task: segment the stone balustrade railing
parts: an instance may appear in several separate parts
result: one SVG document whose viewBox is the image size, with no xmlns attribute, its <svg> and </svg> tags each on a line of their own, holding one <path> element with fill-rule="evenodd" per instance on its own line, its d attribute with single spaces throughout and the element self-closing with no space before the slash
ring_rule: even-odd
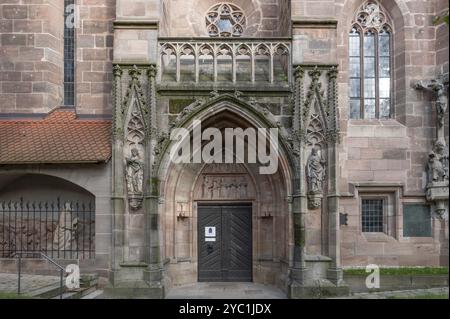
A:
<svg viewBox="0 0 450 319">
<path fill-rule="evenodd" d="M 291 65 L 291 46 L 290 41 L 283 39 L 269 39 L 265 41 L 258 39 L 237 39 L 210 38 L 206 39 L 160 39 L 159 47 L 160 51 L 160 63 L 159 82 L 192 82 L 196 83 L 207 82 L 227 82 L 235 84 L 237 82 L 259 83 L 264 82 L 272 84 L 277 83 L 290 83 L 291 77 L 289 70 Z"/>
</svg>

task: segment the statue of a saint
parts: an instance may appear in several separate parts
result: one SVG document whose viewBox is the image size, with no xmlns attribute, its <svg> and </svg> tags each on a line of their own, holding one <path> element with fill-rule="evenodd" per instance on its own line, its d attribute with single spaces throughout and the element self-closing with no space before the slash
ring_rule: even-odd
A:
<svg viewBox="0 0 450 319">
<path fill-rule="evenodd" d="M 78 218 L 75 212 L 73 215 L 71 205 L 69 202 L 65 202 L 63 209 L 58 216 L 58 223 L 54 233 L 53 240 L 53 247 L 58 250 L 63 251 L 67 250 L 69 254 L 77 251 L 77 242 L 76 237 L 78 225 Z"/>
<path fill-rule="evenodd" d="M 429 157 L 428 163 L 429 177 L 429 182 L 442 182 L 449 179 L 449 172 L 448 153 L 447 149 L 445 145 L 442 141 L 438 140 L 435 144 L 433 151 L 430 152 Z"/>
<path fill-rule="evenodd" d="M 311 154 L 308 159 L 307 164 L 307 177 L 309 190 L 309 194 L 322 194 L 322 184 L 325 177 L 325 168 L 326 162 L 321 156 L 317 147 L 313 147 Z"/>
<path fill-rule="evenodd" d="M 144 164 L 140 157 L 139 150 L 136 148 L 131 148 L 131 156 L 126 158 L 127 170 L 127 182 L 128 192 L 132 194 L 142 194 L 143 184 L 143 178 Z"/>
</svg>

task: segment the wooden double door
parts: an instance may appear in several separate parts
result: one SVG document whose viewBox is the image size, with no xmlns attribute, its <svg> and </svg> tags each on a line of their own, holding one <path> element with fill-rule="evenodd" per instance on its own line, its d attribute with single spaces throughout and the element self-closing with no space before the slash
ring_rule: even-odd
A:
<svg viewBox="0 0 450 319">
<path fill-rule="evenodd" d="M 198 205 L 198 281 L 233 281 L 238 282 L 252 281 L 252 205 Z"/>
</svg>

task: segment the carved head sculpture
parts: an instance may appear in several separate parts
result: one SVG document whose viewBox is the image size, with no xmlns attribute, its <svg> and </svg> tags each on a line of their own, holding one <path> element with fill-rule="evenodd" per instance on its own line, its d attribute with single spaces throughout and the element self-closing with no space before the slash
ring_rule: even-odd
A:
<svg viewBox="0 0 450 319">
<path fill-rule="evenodd" d="M 131 149 L 131 155 L 134 157 L 139 157 L 139 151 L 138 149 L 134 147 L 134 148 Z"/>
<path fill-rule="evenodd" d="M 445 152 L 446 147 L 444 143 L 440 140 L 439 140 L 437 141 L 436 141 L 435 145 L 434 149 L 435 147 L 435 151 L 438 155 L 439 154 L 443 155 Z"/>
</svg>

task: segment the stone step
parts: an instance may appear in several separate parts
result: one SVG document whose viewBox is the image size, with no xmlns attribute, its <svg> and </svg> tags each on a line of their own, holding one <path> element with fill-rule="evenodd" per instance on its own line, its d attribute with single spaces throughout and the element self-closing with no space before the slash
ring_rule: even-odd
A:
<svg viewBox="0 0 450 319">
<path fill-rule="evenodd" d="M 88 294 L 81 298 L 82 299 L 95 299 L 99 296 L 103 294 L 103 290 L 96 290 Z"/>
<path fill-rule="evenodd" d="M 97 289 L 96 286 L 92 286 L 92 287 L 76 289 L 68 291 L 63 294 L 62 299 L 81 299 L 84 297 L 93 293 L 98 290 Z M 52 298 L 53 299 L 60 299 L 60 297 L 59 295 Z"/>
<path fill-rule="evenodd" d="M 64 287 L 64 291 L 62 299 L 80 299 L 87 295 L 94 293 L 97 289 L 98 279 L 98 274 L 84 274 L 80 276 L 80 289 L 74 289 L 68 290 Z M 45 290 L 41 293 L 39 292 L 34 296 L 38 298 L 53 299 L 60 299 L 60 288 L 58 283 L 57 287 L 56 285 L 51 286 L 54 288 L 50 290 L 42 289 Z"/>
<path fill-rule="evenodd" d="M 59 296 L 61 292 L 60 284 L 58 283 L 59 284 L 55 284 L 37 289 L 27 294 L 32 298 L 37 298 L 50 299 L 56 296 Z M 64 286 L 62 287 L 63 291 L 65 290 Z"/>
<path fill-rule="evenodd" d="M 90 287 L 97 286 L 98 282 L 98 274 L 84 274 L 80 276 L 80 286 L 83 287 Z"/>
</svg>

